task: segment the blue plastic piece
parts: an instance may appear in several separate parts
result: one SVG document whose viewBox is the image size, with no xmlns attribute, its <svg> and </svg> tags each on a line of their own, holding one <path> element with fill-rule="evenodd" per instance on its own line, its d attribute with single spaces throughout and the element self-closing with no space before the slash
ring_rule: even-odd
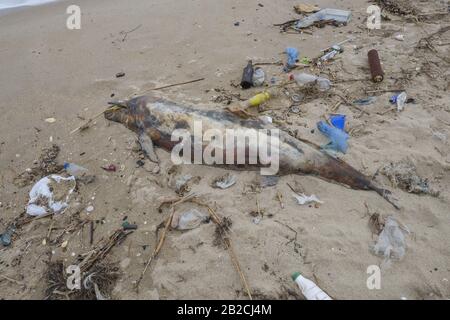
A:
<svg viewBox="0 0 450 320">
<path fill-rule="evenodd" d="M 322 147 L 326 149 L 330 149 L 344 153 L 346 153 L 348 146 L 347 142 L 349 135 L 344 131 L 333 126 L 328 125 L 325 121 L 320 121 L 317 123 L 317 127 L 319 130 L 321 132 L 330 139 L 330 142 L 326 145 Z"/>
<path fill-rule="evenodd" d="M 347 116 L 338 114 L 330 117 L 330 121 L 333 126 L 339 129 L 344 130 L 345 127 L 346 117 Z"/>
<path fill-rule="evenodd" d="M 390 100 L 389 100 L 391 104 L 395 104 L 397 101 L 397 97 L 398 97 L 400 93 L 396 94 L 392 96 L 391 96 Z"/>
<path fill-rule="evenodd" d="M 289 69 L 294 67 L 297 60 L 298 60 L 299 54 L 298 50 L 297 49 L 292 47 L 288 47 L 285 52 L 288 56 L 288 59 L 286 64 L 286 68 Z"/>
<path fill-rule="evenodd" d="M 374 96 L 368 96 L 370 97 L 355 100 L 355 101 L 352 102 L 357 105 L 368 105 L 374 103 L 376 101 L 376 97 Z"/>
</svg>

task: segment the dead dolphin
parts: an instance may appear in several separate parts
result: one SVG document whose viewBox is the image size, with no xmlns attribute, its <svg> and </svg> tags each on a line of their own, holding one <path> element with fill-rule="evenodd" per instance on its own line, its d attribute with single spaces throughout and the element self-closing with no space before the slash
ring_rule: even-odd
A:
<svg viewBox="0 0 450 320">
<path fill-rule="evenodd" d="M 224 131 L 228 129 L 271 129 L 275 128 L 257 119 L 243 119 L 225 110 L 198 109 L 194 107 L 181 105 L 164 99 L 151 96 L 140 96 L 127 101 L 112 103 L 116 107 L 106 110 L 104 114 L 106 119 L 121 123 L 131 130 L 137 133 L 142 148 L 152 161 L 158 161 L 156 154 L 153 149 L 154 145 L 170 152 L 179 142 L 171 139 L 174 130 L 179 129 L 191 130 L 195 120 L 202 121 L 204 130 L 213 129 Z M 279 134 L 279 174 L 312 174 L 328 180 L 344 184 L 354 189 L 375 191 L 395 207 L 399 209 L 392 200 L 389 191 L 378 187 L 364 175 L 348 164 L 325 153 L 316 146 L 306 141 L 296 139 L 280 129 Z M 255 165 L 234 165 L 233 169 L 251 169 L 251 167 L 261 167 L 260 162 Z"/>
</svg>

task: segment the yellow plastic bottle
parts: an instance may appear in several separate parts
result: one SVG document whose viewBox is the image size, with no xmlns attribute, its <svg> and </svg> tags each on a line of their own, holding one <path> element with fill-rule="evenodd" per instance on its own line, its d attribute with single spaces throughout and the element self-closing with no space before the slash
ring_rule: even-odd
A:
<svg viewBox="0 0 450 320">
<path fill-rule="evenodd" d="M 259 105 L 269 100 L 271 97 L 269 93 L 270 92 L 263 92 L 254 96 L 245 102 L 246 106 L 249 107 L 254 107 Z"/>
</svg>

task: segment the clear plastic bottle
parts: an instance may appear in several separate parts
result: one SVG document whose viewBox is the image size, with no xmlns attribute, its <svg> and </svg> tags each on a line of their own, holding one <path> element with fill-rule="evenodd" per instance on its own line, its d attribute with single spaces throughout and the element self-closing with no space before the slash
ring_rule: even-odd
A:
<svg viewBox="0 0 450 320">
<path fill-rule="evenodd" d="M 397 107 L 397 111 L 399 111 L 399 112 L 403 110 L 407 99 L 407 95 L 406 92 L 403 92 L 399 94 L 396 99 Z"/>
<path fill-rule="evenodd" d="M 300 273 L 296 272 L 292 274 L 292 278 L 298 285 L 303 294 L 307 300 L 331 300 L 333 299 L 329 296 L 313 282 L 310 280 L 300 275 Z"/>
<path fill-rule="evenodd" d="M 310 84 L 316 83 L 319 90 L 320 91 L 326 91 L 330 89 L 331 87 L 331 83 L 328 79 L 309 74 L 305 73 L 300 73 L 296 74 L 291 74 L 290 77 L 291 81 L 292 79 L 296 81 L 298 85 L 303 86 Z"/>
<path fill-rule="evenodd" d="M 77 177 L 82 176 L 88 172 L 88 169 L 85 168 L 80 166 L 73 163 L 69 163 L 65 162 L 63 166 L 66 172 L 71 175 Z"/>
</svg>

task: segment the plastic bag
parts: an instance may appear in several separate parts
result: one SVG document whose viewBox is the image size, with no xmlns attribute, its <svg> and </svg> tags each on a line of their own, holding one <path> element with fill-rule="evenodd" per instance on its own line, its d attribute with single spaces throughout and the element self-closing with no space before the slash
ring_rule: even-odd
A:
<svg viewBox="0 0 450 320">
<path fill-rule="evenodd" d="M 385 258 L 385 262 L 387 262 L 391 259 L 399 260 L 403 258 L 406 250 L 405 233 L 408 234 L 409 230 L 405 226 L 401 226 L 392 216 L 388 216 L 386 219 L 384 228 L 380 234 L 379 234 L 377 242 L 370 248 L 374 254 Z"/>
<path fill-rule="evenodd" d="M 27 214 L 34 216 L 39 216 L 48 213 L 62 213 L 68 206 L 69 195 L 74 191 L 76 184 L 74 175 L 67 178 L 57 175 L 51 175 L 41 179 L 34 185 L 29 194 L 30 199 L 26 210 Z"/>
<path fill-rule="evenodd" d="M 171 227 L 180 230 L 188 230 L 193 229 L 197 227 L 202 223 L 209 221 L 209 216 L 195 209 L 193 209 L 177 214 L 175 214 L 172 220 Z"/>
</svg>

